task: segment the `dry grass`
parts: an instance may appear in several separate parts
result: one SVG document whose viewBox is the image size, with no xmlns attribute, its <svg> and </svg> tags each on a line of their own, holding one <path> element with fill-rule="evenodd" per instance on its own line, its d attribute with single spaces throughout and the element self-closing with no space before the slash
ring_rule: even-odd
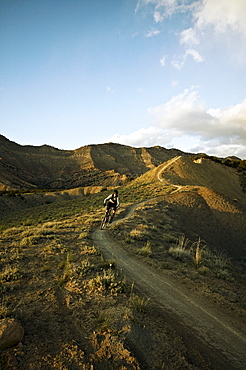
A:
<svg viewBox="0 0 246 370">
<path fill-rule="evenodd" d="M 200 237 L 195 236 L 193 240 L 189 238 L 177 228 L 176 214 L 170 211 L 170 205 L 161 199 L 153 201 L 141 206 L 135 211 L 134 216 L 122 223 L 117 224 L 117 228 L 109 229 L 113 236 L 130 252 L 145 259 L 147 264 L 151 264 L 155 267 L 163 270 L 175 279 L 185 281 L 191 288 L 211 299 L 229 310 L 236 310 L 240 316 L 244 312 L 246 303 L 244 297 L 240 293 L 245 287 L 244 282 L 245 278 L 243 273 L 233 265 L 225 253 L 217 252 L 209 247 L 207 243 Z M 145 252 L 146 242 L 151 246 L 151 250 Z"/>
<path fill-rule="evenodd" d="M 152 330 L 155 319 L 148 315 L 148 301 L 129 288 L 126 280 L 116 270 L 115 261 L 104 260 L 93 244 L 90 231 L 94 228 L 94 223 L 99 224 L 103 213 L 103 208 L 96 215 L 95 211 L 82 214 L 76 213 L 72 216 L 61 218 L 55 211 L 54 205 L 50 205 L 53 209 L 51 218 L 46 218 L 39 222 L 31 221 L 31 211 L 21 215 L 17 226 L 12 227 L 13 218 L 9 226 L 1 233 L 0 264 L 0 290 L 2 297 L 0 304 L 0 317 L 15 317 L 21 322 L 25 330 L 23 345 L 6 350 L 0 354 L 0 367 L 5 370 L 4 364 L 17 356 L 19 370 L 49 368 L 73 370 L 77 368 L 89 369 L 93 366 L 105 368 L 118 368 L 139 369 L 138 361 L 125 344 L 125 337 L 131 335 L 132 326 L 135 330 L 139 315 L 146 315 L 150 323 L 148 330 Z M 145 331 L 148 323 L 145 319 Z M 25 225 L 27 215 L 29 222 Z"/>
<path fill-rule="evenodd" d="M 98 364 L 105 362 L 108 357 L 107 351 L 100 351 L 104 358 L 99 358 L 97 349 L 93 338 L 108 329 L 105 310 L 110 308 L 114 311 L 119 301 L 125 312 L 129 311 L 128 299 L 125 295 L 126 283 L 114 270 L 114 261 L 103 261 L 91 240 L 91 234 L 92 220 L 96 220 L 95 214 L 78 215 L 62 220 L 49 220 L 42 223 L 5 229 L 1 234 L 0 263 L 0 289 L 2 297 L 0 304 L 0 317 L 17 317 L 25 328 L 24 349 L 10 349 L 0 355 L 0 366 L 4 369 L 4 363 L 8 360 L 8 356 L 18 356 L 19 362 L 18 369 L 54 367 L 60 369 L 91 368 L 93 361 Z M 123 363 L 127 364 L 131 367 L 129 358 L 137 363 L 133 356 L 128 352 L 124 350 L 123 334 L 116 334 L 108 340 L 112 345 L 112 339 L 115 346 L 113 357 L 108 361 L 118 363 L 120 368 Z M 105 316 L 104 324 L 95 326 L 95 320 L 91 318 L 98 310 L 98 303 L 101 308 L 101 317 Z M 81 338 L 87 338 L 83 346 L 90 348 L 91 353 L 89 357 L 84 355 L 80 345 L 74 345 L 75 341 L 80 342 Z M 125 320 L 120 312 L 116 319 L 119 331 L 125 324 Z M 47 343 L 44 347 L 39 347 L 41 342 Z M 118 351 L 122 352 L 120 357 Z"/>
<path fill-rule="evenodd" d="M 126 336 L 141 322 L 139 333 L 149 331 L 158 342 L 155 351 L 162 349 L 166 354 L 167 342 L 172 351 L 172 356 L 165 356 L 165 367 L 170 368 L 190 368 L 184 355 L 185 351 L 171 334 L 171 328 L 160 332 L 156 314 L 150 315 L 150 305 L 148 301 L 128 287 L 127 281 L 117 273 L 115 261 L 105 261 L 92 243 L 91 232 L 95 226 L 99 224 L 103 214 L 102 201 L 104 194 L 98 194 L 59 203 L 49 204 L 9 214 L 1 224 L 0 246 L 0 313 L 1 317 L 17 317 L 25 328 L 24 346 L 8 350 L 0 354 L 0 367 L 14 357 L 18 357 L 18 370 L 52 368 L 73 370 L 78 368 L 85 369 L 100 368 L 139 369 L 139 364 L 125 343 Z M 156 183 L 154 171 L 144 175 L 121 190 L 122 210 L 130 203 L 156 197 L 158 198 L 139 207 L 131 218 L 110 228 L 109 232 L 131 253 L 166 273 L 174 279 L 185 281 L 187 285 L 234 312 L 242 314 L 244 302 L 240 292 L 245 288 L 243 275 L 233 269 L 227 257 L 213 251 L 198 237 L 192 239 L 185 236 L 171 204 L 166 201 L 165 194 L 171 192 L 172 186 L 167 183 Z M 156 368 L 162 368 L 162 355 L 161 359 Z"/>
<path fill-rule="evenodd" d="M 141 256 L 151 257 L 152 253 L 151 246 L 151 244 L 148 240 L 145 245 L 141 248 L 139 248 L 136 250 L 136 254 L 143 255 Z"/>
</svg>

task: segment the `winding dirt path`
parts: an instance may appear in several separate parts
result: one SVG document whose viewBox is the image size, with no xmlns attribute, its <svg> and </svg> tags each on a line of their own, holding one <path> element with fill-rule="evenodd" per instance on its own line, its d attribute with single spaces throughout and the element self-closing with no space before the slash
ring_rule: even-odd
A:
<svg viewBox="0 0 246 370">
<path fill-rule="evenodd" d="M 98 227 L 93 234 L 93 239 L 95 244 L 99 248 L 106 259 L 112 259 L 116 261 L 117 267 L 131 281 L 148 296 L 162 309 L 168 321 L 172 322 L 183 339 L 187 343 L 196 347 L 197 351 L 203 354 L 207 361 L 207 365 L 203 369 L 245 369 L 246 365 L 246 329 L 242 327 L 240 320 L 234 317 L 228 316 L 213 307 L 209 301 L 202 298 L 196 294 L 170 278 L 164 271 L 160 272 L 152 267 L 147 265 L 128 253 L 114 240 L 110 236 L 107 230 L 100 230 Z M 130 207 L 126 216 L 122 219 L 114 222 L 121 222 L 125 219 L 131 216 L 138 206 L 145 202 L 141 202 Z M 162 167 L 157 176 L 161 182 L 161 173 L 172 163 L 180 157 L 176 157 L 163 167 Z M 178 185 L 176 191 L 180 189 Z"/>
<path fill-rule="evenodd" d="M 162 172 L 164 172 L 166 168 L 170 166 L 173 163 L 182 157 L 183 156 L 177 156 L 175 157 L 163 165 L 159 170 L 157 174 L 157 178 L 160 182 L 164 182 L 164 180 L 161 176 Z M 172 184 L 170 185 L 176 188 L 173 192 L 172 190 L 172 194 L 182 189 L 183 186 L 174 184 Z"/>
</svg>

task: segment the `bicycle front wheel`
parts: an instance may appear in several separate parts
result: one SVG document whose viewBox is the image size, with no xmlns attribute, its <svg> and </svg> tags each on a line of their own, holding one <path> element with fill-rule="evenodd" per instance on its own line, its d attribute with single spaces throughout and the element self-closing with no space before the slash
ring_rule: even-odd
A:
<svg viewBox="0 0 246 370">
<path fill-rule="evenodd" d="M 101 229 L 103 229 L 107 226 L 108 216 L 109 215 L 105 214 L 102 220 L 101 225 Z"/>
</svg>

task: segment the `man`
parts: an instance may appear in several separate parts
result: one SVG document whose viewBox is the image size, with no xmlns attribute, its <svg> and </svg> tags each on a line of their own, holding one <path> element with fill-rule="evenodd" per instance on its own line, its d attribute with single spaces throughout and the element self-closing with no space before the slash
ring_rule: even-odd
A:
<svg viewBox="0 0 246 370">
<path fill-rule="evenodd" d="M 119 207 L 120 203 L 119 199 L 118 190 L 114 190 L 114 192 L 108 196 L 108 197 L 104 199 L 104 206 L 106 206 L 107 210 L 108 211 L 111 207 L 113 210 L 112 216 L 110 222 L 111 223 L 116 212 L 116 209 Z"/>
</svg>

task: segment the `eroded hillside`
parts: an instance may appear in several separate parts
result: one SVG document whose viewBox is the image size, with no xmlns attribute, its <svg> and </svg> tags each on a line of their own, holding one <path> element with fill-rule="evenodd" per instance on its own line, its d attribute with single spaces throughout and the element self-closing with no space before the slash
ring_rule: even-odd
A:
<svg viewBox="0 0 246 370">
<path fill-rule="evenodd" d="M 163 206 L 168 207 L 169 212 L 175 223 L 177 230 L 193 240 L 197 237 L 201 238 L 216 250 L 225 251 L 231 258 L 243 258 L 246 254 L 245 246 L 246 234 L 245 226 L 246 224 L 246 198 L 239 180 L 239 176 L 237 171 L 206 159 L 202 159 L 195 161 L 191 158 L 181 156 L 173 160 L 164 164 L 145 174 L 137 180 L 139 183 L 153 180 L 153 178 L 164 186 L 173 186 L 173 190 L 169 194 L 164 197 Z"/>
<path fill-rule="evenodd" d="M 46 189 L 70 189 L 78 187 L 93 186 L 112 186 L 121 185 L 129 178 L 134 178 L 176 155 L 180 151 L 173 150 L 169 150 L 160 147 L 148 148 L 134 148 L 127 146 L 112 143 L 106 144 L 85 146 L 75 150 L 61 150 L 45 145 L 39 147 L 31 146 L 22 146 L 10 141 L 4 137 L 0 135 L 0 190 L 25 189 L 39 188 Z"/>
<path fill-rule="evenodd" d="M 222 310 L 234 322 L 234 316 L 243 328 L 245 315 L 245 274 L 228 260 L 227 256 L 236 257 L 243 263 L 245 234 L 245 197 L 239 183 L 237 172 L 207 160 L 194 163 L 192 158 L 185 156 L 177 156 L 151 169 L 136 179 L 119 187 L 121 206 L 111 227 L 107 230 L 99 230 L 103 237 L 110 232 L 113 242 L 120 243 L 138 266 L 133 270 L 140 275 L 132 283 L 132 276 L 127 280 L 114 253 L 109 261 L 101 255 L 100 239 L 95 245 L 95 236 L 104 212 L 102 205 L 106 192 L 92 191 L 91 187 L 81 187 L 60 193 L 58 202 L 51 201 L 35 207 L 35 200 L 32 208 L 22 209 L 11 212 L 2 220 L 0 260 L 1 270 L 0 289 L 2 296 L 0 318 L 18 318 L 24 329 L 24 336 L 20 344 L 6 349 L 0 353 L 0 365 L 6 370 L 11 367 L 41 369 L 46 367 L 73 370 L 78 368 L 91 369 L 127 368 L 132 369 L 156 368 L 179 369 L 212 369 L 225 368 L 224 349 L 220 352 L 200 340 L 196 326 L 195 333 L 182 326 L 182 319 L 176 321 L 170 313 L 155 305 L 155 298 L 149 301 L 153 289 L 144 296 L 138 286 L 143 270 L 138 262 L 154 266 L 154 272 L 168 277 L 181 286 L 182 295 L 185 288 L 201 299 L 201 308 L 204 298 L 208 298 L 208 305 Z M 146 166 L 152 167 L 148 153 L 144 149 L 137 154 L 145 157 Z M 226 251 L 225 259 L 216 251 Z M 59 195 L 47 194 L 48 199 Z M 159 289 L 165 295 L 166 289 Z M 106 238 L 106 246 L 111 247 Z"/>
</svg>

